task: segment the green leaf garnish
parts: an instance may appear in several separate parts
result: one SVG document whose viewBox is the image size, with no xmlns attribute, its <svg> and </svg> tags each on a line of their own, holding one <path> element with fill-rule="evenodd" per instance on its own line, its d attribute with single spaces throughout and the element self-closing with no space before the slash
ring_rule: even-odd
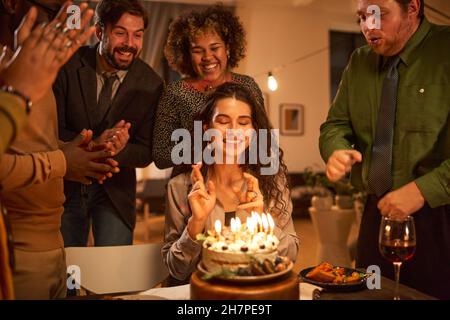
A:
<svg viewBox="0 0 450 320">
<path fill-rule="evenodd" d="M 237 275 L 236 272 L 230 271 L 231 270 L 222 269 L 222 270 L 212 273 L 207 273 L 202 276 L 202 280 L 207 281 L 212 279 L 216 277 L 222 277 L 229 278 L 233 277 Z"/>
<path fill-rule="evenodd" d="M 196 235 L 196 240 L 198 241 L 202 241 L 206 240 L 207 236 L 205 234 L 201 233 L 200 233 Z"/>
</svg>

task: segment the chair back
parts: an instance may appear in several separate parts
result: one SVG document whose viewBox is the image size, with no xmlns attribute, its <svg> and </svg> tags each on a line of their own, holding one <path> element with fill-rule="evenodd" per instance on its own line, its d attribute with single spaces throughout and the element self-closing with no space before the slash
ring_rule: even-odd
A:
<svg viewBox="0 0 450 320">
<path fill-rule="evenodd" d="M 167 277 L 168 272 L 163 262 L 161 253 L 162 243 L 121 246 L 93 247 L 72 247 L 66 248 L 66 259 L 68 270 L 79 270 L 79 274 L 75 274 L 71 278 L 79 282 L 80 286 L 86 290 L 92 293 L 98 294 L 141 291 L 150 289 Z"/>
</svg>

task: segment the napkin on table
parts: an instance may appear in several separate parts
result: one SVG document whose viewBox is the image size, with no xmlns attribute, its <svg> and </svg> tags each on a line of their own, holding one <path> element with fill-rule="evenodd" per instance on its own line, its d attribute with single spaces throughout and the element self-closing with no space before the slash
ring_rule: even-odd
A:
<svg viewBox="0 0 450 320">
<path fill-rule="evenodd" d="M 135 295 L 127 295 L 116 297 L 116 299 L 133 300 L 154 300 L 158 299 L 179 300 L 190 300 L 190 285 L 188 284 L 186 285 L 173 287 L 155 288 L 145 291 Z M 313 300 L 317 299 L 320 295 L 322 288 L 313 285 L 308 283 L 299 283 L 300 296 L 300 300 Z"/>
<path fill-rule="evenodd" d="M 299 284 L 300 296 L 300 300 L 315 300 L 319 298 L 320 294 L 323 289 L 322 288 L 308 283 L 302 282 Z"/>
<path fill-rule="evenodd" d="M 175 300 L 189 300 L 190 298 L 190 286 L 191 285 L 187 284 L 186 285 L 171 287 L 156 288 L 152 289 L 139 293 L 140 296 L 158 296 L 164 299 Z"/>
<path fill-rule="evenodd" d="M 190 286 L 188 283 L 187 285 L 171 287 L 155 288 L 132 295 L 127 295 L 115 297 L 115 299 L 126 300 L 190 300 Z"/>
</svg>

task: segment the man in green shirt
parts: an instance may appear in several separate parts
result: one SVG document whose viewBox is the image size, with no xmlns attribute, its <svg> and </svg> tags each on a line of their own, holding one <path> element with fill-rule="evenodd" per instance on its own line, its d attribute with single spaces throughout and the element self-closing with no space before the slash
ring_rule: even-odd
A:
<svg viewBox="0 0 450 320">
<path fill-rule="evenodd" d="M 361 224 L 357 256 L 357 266 L 379 265 L 383 275 L 393 277 L 393 266 L 378 253 L 378 235 L 381 216 L 401 218 L 413 215 L 416 224 L 417 244 L 415 256 L 402 267 L 401 282 L 439 298 L 450 299 L 450 200 L 450 27 L 432 25 L 423 15 L 424 0 L 358 0 L 358 15 L 361 20 L 361 29 L 369 45 L 356 50 L 343 74 L 339 90 L 332 105 L 325 123 L 321 126 L 320 145 L 321 154 L 327 165 L 327 175 L 330 180 L 337 181 L 351 171 L 351 179 L 354 186 L 369 194 Z M 381 29 L 370 28 L 366 20 L 374 18 L 368 13 L 370 5 L 377 5 L 381 10 Z"/>
</svg>

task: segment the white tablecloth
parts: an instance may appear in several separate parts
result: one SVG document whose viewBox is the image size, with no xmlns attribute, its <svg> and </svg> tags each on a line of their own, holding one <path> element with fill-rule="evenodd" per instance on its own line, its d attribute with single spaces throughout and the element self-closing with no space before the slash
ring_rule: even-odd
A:
<svg viewBox="0 0 450 320">
<path fill-rule="evenodd" d="M 136 295 L 128 295 L 116 297 L 117 299 L 132 300 L 190 300 L 190 285 L 188 284 L 186 285 L 173 287 L 161 288 L 156 288 L 145 291 L 140 293 Z M 315 295 L 320 295 L 321 288 L 307 283 L 300 283 L 299 287 L 300 291 L 300 300 L 313 300 Z"/>
</svg>

